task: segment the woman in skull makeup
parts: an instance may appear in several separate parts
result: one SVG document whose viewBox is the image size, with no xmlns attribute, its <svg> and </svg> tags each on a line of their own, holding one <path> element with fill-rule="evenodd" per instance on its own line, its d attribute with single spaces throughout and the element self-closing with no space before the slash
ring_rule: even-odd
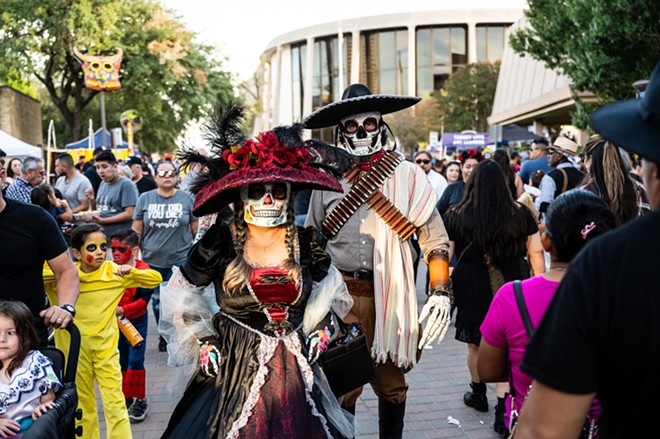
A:
<svg viewBox="0 0 660 439">
<path fill-rule="evenodd" d="M 210 170 L 198 178 L 190 188 L 196 193 L 194 213 L 199 216 L 215 213 L 233 203 L 233 218 L 230 224 L 218 220 L 193 247 L 186 262 L 175 272 L 163 296 L 161 320 L 172 319 L 176 328 L 175 337 L 168 340 L 168 349 L 174 349 L 193 340 L 189 352 L 200 357 L 196 372 L 171 418 L 163 438 L 269 438 L 350 437 L 354 435 L 352 424 L 340 407 L 316 361 L 334 335 L 335 319 L 330 307 L 341 316 L 353 305 L 340 275 L 316 242 L 316 233 L 313 228 L 305 229 L 294 225 L 293 192 L 306 188 L 342 191 L 337 179 L 315 166 L 322 155 L 335 163 L 342 152 L 313 141 L 302 142 L 302 126 L 282 127 L 260 134 L 257 139 L 245 140 L 237 127 L 242 118 L 242 107 L 231 106 L 215 110 L 207 127 L 216 156 L 210 159 L 192 152 L 185 152 L 184 160 L 200 162 Z M 212 317 L 212 326 L 204 326 L 210 311 L 203 303 L 195 309 L 195 289 L 212 283 L 215 288 L 219 312 Z M 179 302 L 170 304 L 170 297 L 175 297 Z"/>
</svg>

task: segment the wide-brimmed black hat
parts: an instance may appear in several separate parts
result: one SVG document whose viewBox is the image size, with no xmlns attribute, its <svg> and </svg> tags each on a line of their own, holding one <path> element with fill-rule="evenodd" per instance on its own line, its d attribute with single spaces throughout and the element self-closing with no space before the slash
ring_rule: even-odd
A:
<svg viewBox="0 0 660 439">
<path fill-rule="evenodd" d="M 618 146 L 635 153 L 656 163 L 660 163 L 660 61 L 656 66 L 652 74 L 643 98 L 614 103 L 598 109 L 590 117 L 590 124 L 595 131 Z"/>
<path fill-rule="evenodd" d="M 422 99 L 418 97 L 390 95 L 382 94 L 373 94 L 364 84 L 351 84 L 343 92 L 341 100 L 331 103 L 317 110 L 308 116 L 303 123 L 306 129 L 317 129 L 337 125 L 341 119 L 349 115 L 373 111 L 377 111 L 382 115 L 399 111 L 414 105 Z"/>
</svg>

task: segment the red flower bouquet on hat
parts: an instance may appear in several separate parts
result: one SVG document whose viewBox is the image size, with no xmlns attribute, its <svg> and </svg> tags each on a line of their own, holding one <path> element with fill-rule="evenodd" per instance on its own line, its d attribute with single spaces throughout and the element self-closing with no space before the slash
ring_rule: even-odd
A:
<svg viewBox="0 0 660 439">
<path fill-rule="evenodd" d="M 289 182 L 294 190 L 313 189 L 342 191 L 338 177 L 348 165 L 351 161 L 342 150 L 313 140 L 307 141 L 302 140 L 302 125 L 281 126 L 269 131 L 260 133 L 256 138 L 246 140 L 240 131 L 239 126 L 242 109 L 239 105 L 216 109 L 207 127 L 207 139 L 211 143 L 215 158 L 203 157 L 191 150 L 183 152 L 182 157 L 185 163 L 202 163 L 209 171 L 201 175 L 191 188 L 196 195 L 194 211 L 197 216 L 216 212 L 235 200 L 241 186 L 252 183 Z"/>
</svg>

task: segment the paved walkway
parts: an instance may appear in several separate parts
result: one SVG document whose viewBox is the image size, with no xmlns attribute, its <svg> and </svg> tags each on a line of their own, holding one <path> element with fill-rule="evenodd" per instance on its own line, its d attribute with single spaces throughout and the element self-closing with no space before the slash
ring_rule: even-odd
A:
<svg viewBox="0 0 660 439">
<path fill-rule="evenodd" d="M 465 406 L 462 400 L 463 393 L 468 389 L 469 375 L 466 366 L 466 345 L 453 340 L 455 328 L 451 327 L 441 345 L 435 344 L 432 349 L 425 350 L 419 364 L 407 376 L 410 387 L 407 403 L 405 423 L 404 438 L 418 439 L 437 438 L 500 438 L 492 429 L 496 399 L 494 385 L 488 385 L 488 396 L 491 408 L 488 413 L 481 413 Z M 155 322 L 150 316 L 146 358 L 147 380 L 147 394 L 149 405 L 149 414 L 143 422 L 132 425 L 134 439 L 152 439 L 159 438 L 165 428 L 179 396 L 173 394 L 172 385 L 178 369 L 167 366 L 167 354 L 158 352 L 157 345 L 158 340 Z M 378 439 L 378 401 L 370 388 L 366 387 L 357 406 L 358 439 Z M 448 422 L 448 416 L 460 422 L 460 426 Z M 418 298 L 423 301 L 423 292 L 418 291 Z M 420 277 L 425 275 L 425 270 L 420 269 Z"/>
</svg>

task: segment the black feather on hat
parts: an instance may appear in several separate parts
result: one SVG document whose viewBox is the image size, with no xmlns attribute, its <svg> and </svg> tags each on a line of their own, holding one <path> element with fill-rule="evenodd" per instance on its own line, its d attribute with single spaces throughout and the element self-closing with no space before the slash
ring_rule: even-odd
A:
<svg viewBox="0 0 660 439">
<path fill-rule="evenodd" d="M 238 195 L 237 191 L 245 184 L 258 183 L 289 182 L 294 190 L 311 189 L 342 191 L 338 178 L 350 165 L 350 155 L 337 148 L 314 141 L 304 142 L 302 137 L 303 127 L 300 123 L 289 126 L 280 126 L 270 131 L 260 133 L 256 139 L 247 139 L 240 127 L 243 120 L 243 107 L 236 102 L 224 107 L 216 107 L 211 113 L 205 127 L 206 131 L 205 138 L 211 145 L 211 158 L 204 156 L 189 148 L 178 155 L 184 160 L 184 167 L 198 162 L 207 168 L 191 185 L 191 190 L 196 196 L 193 213 L 198 216 L 216 212 L 234 201 Z"/>
</svg>

